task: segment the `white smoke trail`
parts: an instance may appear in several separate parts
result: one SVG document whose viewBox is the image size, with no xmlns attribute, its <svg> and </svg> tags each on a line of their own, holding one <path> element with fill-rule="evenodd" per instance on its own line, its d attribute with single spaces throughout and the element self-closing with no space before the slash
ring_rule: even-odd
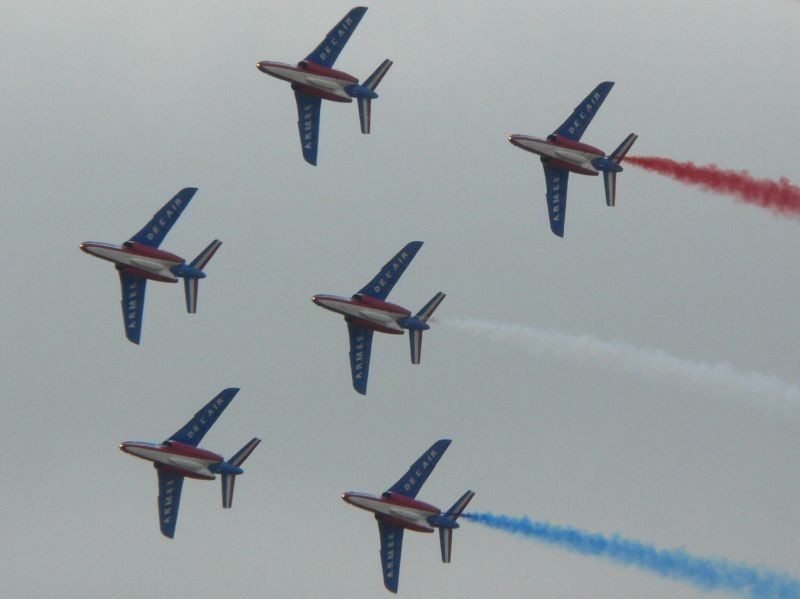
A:
<svg viewBox="0 0 800 599">
<path fill-rule="evenodd" d="M 572 335 L 527 325 L 506 324 L 476 319 L 459 319 L 441 318 L 436 321 L 453 329 L 475 335 L 486 335 L 495 342 L 515 342 L 536 353 L 548 353 L 559 357 L 587 362 L 625 372 L 665 379 L 681 383 L 692 388 L 703 387 L 724 394 L 757 396 L 761 399 L 771 399 L 793 409 L 800 405 L 800 386 L 789 383 L 775 376 L 753 371 L 743 372 L 726 363 L 695 362 L 674 356 L 662 350 L 639 347 L 623 341 L 603 341 L 587 335 Z"/>
</svg>

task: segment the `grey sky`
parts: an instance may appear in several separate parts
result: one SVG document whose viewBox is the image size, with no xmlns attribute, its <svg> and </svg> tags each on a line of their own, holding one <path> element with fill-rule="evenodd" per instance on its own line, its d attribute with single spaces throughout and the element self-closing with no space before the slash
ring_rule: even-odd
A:
<svg viewBox="0 0 800 599">
<path fill-rule="evenodd" d="M 729 364 L 797 383 L 799 223 L 629 167 L 618 179 L 617 208 L 606 208 L 599 178 L 571 177 L 564 240 L 549 233 L 540 164 L 505 141 L 509 133 L 548 134 L 601 79 L 617 82 L 584 140 L 610 152 L 630 131 L 640 134 L 631 154 L 658 154 L 799 181 L 796 158 L 800 4 L 775 0 L 555 2 L 374 2 L 335 65 L 363 79 L 386 57 L 395 61 L 373 105 L 372 135 L 360 134 L 355 105 L 323 104 L 318 168 L 303 163 L 296 134 L 296 112 L 290 87 L 256 71 L 257 60 L 299 61 L 353 4 L 324 2 L 81 2 L 0 5 L 0 58 L 6 83 L 0 99 L 4 300 L 0 365 L 5 383 L 0 441 L 6 472 L 0 521 L 5 552 L 1 567 L 7 596 L 63 597 L 220 596 L 324 597 L 383 596 L 374 520 L 338 499 L 342 490 L 383 491 L 437 438 L 454 441 L 419 497 L 445 509 L 469 487 L 478 493 L 470 508 L 520 515 L 800 573 L 799 409 L 776 410 L 757 396 L 736 396 L 541 353 L 438 325 L 426 334 L 421 367 L 409 364 L 407 339 L 376 335 L 367 398 L 350 388 L 345 324 L 309 302 L 315 292 L 349 294 L 360 288 L 395 251 L 414 238 L 426 242 L 389 299 L 416 311 L 440 288 L 449 294 L 436 316 L 485 319 L 658 348 L 688 361 Z M 694 588 L 466 523 L 455 534 L 452 565 L 441 565 L 435 535 L 406 534 L 399 591 L 405 597 L 694 597 Z M 149 284 L 141 348 L 125 341 L 119 311 L 119 286 L 114 269 L 78 251 L 81 240 L 124 241 L 178 189 L 196 185 L 200 191 L 162 246 L 191 260 L 215 236 L 225 242 L 200 285 L 198 315 L 186 315 L 180 285 Z M 237 483 L 233 510 L 221 510 L 219 483 L 185 482 L 175 541 L 158 534 L 154 469 L 116 449 L 122 439 L 162 440 L 227 385 L 243 388 L 202 445 L 229 456 L 254 435 L 263 439 Z"/>
</svg>

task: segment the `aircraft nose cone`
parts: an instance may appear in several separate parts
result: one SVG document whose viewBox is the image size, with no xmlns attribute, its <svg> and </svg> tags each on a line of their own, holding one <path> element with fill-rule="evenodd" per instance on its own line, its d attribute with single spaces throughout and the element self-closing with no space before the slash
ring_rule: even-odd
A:
<svg viewBox="0 0 800 599">
<path fill-rule="evenodd" d="M 86 252 L 88 252 L 87 247 L 87 242 L 83 242 L 79 244 L 79 248 L 83 251 Z"/>
<path fill-rule="evenodd" d="M 128 452 L 128 450 L 129 442 L 122 442 L 121 444 L 120 442 L 119 449 L 122 450 L 124 452 Z"/>
<path fill-rule="evenodd" d="M 267 69 L 268 63 L 265 61 L 261 61 L 257 63 L 257 68 L 261 71 L 265 73 L 267 72 L 266 67 Z"/>
<path fill-rule="evenodd" d="M 313 297 L 312 295 L 311 301 L 316 304 L 319 305 L 319 300 L 317 296 L 315 294 Z"/>
</svg>

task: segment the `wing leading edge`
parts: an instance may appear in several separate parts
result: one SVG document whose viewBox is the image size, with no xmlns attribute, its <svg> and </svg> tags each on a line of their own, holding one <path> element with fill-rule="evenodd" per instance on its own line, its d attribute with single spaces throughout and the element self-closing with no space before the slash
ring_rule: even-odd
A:
<svg viewBox="0 0 800 599">
<path fill-rule="evenodd" d="M 295 90 L 295 96 L 298 114 L 298 128 L 303 156 L 306 161 L 312 165 L 316 165 L 317 161 L 321 106 L 321 97 L 309 95 Z"/>
<path fill-rule="evenodd" d="M 424 243 L 420 241 L 414 241 L 409 243 L 394 256 L 390 261 L 386 263 L 377 275 L 358 292 L 381 300 L 385 300 L 416 254 Z"/>
<path fill-rule="evenodd" d="M 158 499 L 159 521 L 162 534 L 169 538 L 174 538 L 183 481 L 184 477 L 176 473 L 164 471 L 156 466 L 157 470 L 159 490 Z"/>
<path fill-rule="evenodd" d="M 328 33 L 322 41 L 305 59 L 320 65 L 331 68 L 367 10 L 367 7 L 355 7 L 348 12 Z"/>
<path fill-rule="evenodd" d="M 579 142 L 581 137 L 597 112 L 613 86 L 615 82 L 602 82 L 577 106 L 568 118 L 554 133 Z"/>
<path fill-rule="evenodd" d="M 546 194 L 551 231 L 559 237 L 564 237 L 564 225 L 569 171 L 563 168 L 553 167 L 544 164 L 544 171 L 547 189 Z"/>
<path fill-rule="evenodd" d="M 448 439 L 441 439 L 434 443 L 409 469 L 387 492 L 394 492 L 414 499 L 425 482 L 452 441 Z"/>
<path fill-rule="evenodd" d="M 348 322 L 348 329 L 350 345 L 349 358 L 350 356 L 351 373 L 353 386 L 359 394 L 366 395 L 373 331 Z"/>
<path fill-rule="evenodd" d="M 126 273 L 119 271 L 122 298 L 121 303 L 123 319 L 126 337 L 135 344 L 139 344 L 140 340 L 147 278 Z"/>
<path fill-rule="evenodd" d="M 379 520 L 378 523 L 380 538 L 380 553 L 384 584 L 388 591 L 396 593 L 398 589 L 400 563 L 404 528 L 386 523 Z"/>
<path fill-rule="evenodd" d="M 195 414 L 193 418 L 166 440 L 173 440 L 188 444 L 193 446 L 197 446 L 204 436 L 213 425 L 238 392 L 239 388 L 227 388 L 222 391 Z"/>
<path fill-rule="evenodd" d="M 129 240 L 158 248 L 161 243 L 197 191 L 197 188 L 188 187 L 181 190 L 161 208 L 145 226 Z"/>
</svg>

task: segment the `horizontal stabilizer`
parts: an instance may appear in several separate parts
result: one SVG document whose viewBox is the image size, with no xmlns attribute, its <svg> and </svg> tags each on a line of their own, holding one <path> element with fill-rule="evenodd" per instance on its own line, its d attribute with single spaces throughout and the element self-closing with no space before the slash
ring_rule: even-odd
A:
<svg viewBox="0 0 800 599">
<path fill-rule="evenodd" d="M 631 133 L 610 156 L 613 161 L 619 164 L 623 159 L 638 137 L 635 133 Z"/>
<path fill-rule="evenodd" d="M 364 134 L 369 134 L 371 127 L 371 98 L 358 96 L 357 100 L 361 132 Z"/>
<path fill-rule="evenodd" d="M 253 438 L 234 455 L 229 461 L 233 466 L 240 467 L 258 445 L 262 441 L 258 438 Z"/>
<path fill-rule="evenodd" d="M 374 91 L 393 63 L 390 59 L 386 59 L 379 66 L 363 83 L 363 86 L 372 91 Z"/>
<path fill-rule="evenodd" d="M 603 174 L 604 180 L 605 194 L 607 206 L 611 207 L 615 206 L 616 184 L 616 177 L 617 173 L 613 171 L 604 171 Z"/>
<path fill-rule="evenodd" d="M 410 353 L 412 363 L 417 365 L 421 363 L 421 350 L 423 330 L 419 329 L 409 329 Z"/>
<path fill-rule="evenodd" d="M 416 317 L 426 322 L 432 315 L 436 309 L 440 304 L 446 296 L 446 294 L 442 292 L 438 292 L 416 315 Z"/>
<path fill-rule="evenodd" d="M 223 474 L 221 477 L 222 499 L 223 508 L 228 509 L 232 507 L 232 503 L 236 474 Z"/>
<path fill-rule="evenodd" d="M 222 244 L 223 243 L 219 240 L 214 239 L 189 265 L 199 270 L 202 270 L 210 260 Z"/>
</svg>

